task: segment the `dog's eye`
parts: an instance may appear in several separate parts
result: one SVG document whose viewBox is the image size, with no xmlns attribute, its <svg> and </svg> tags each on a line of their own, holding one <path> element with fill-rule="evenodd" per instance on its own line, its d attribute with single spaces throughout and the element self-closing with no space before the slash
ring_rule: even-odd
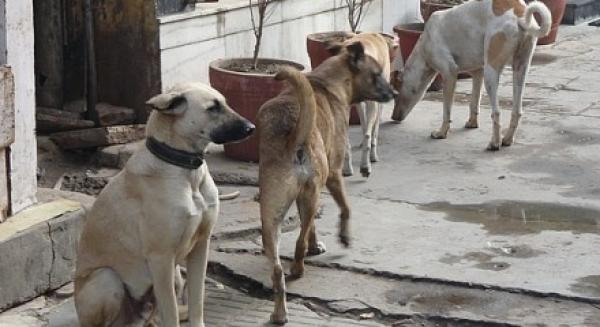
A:
<svg viewBox="0 0 600 327">
<path fill-rule="evenodd" d="M 217 101 L 215 100 L 212 106 L 206 109 L 210 112 L 211 112 L 215 113 L 220 111 L 221 109 L 221 104 Z"/>
</svg>

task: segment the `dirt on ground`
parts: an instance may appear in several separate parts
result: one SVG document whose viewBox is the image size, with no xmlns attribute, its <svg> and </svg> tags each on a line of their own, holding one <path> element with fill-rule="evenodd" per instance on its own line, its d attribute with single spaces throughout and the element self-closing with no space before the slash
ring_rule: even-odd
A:
<svg viewBox="0 0 600 327">
<path fill-rule="evenodd" d="M 268 75 L 273 75 L 277 73 L 284 67 L 294 67 L 292 66 L 283 64 L 275 63 L 263 63 L 259 62 L 256 68 L 251 62 L 238 62 L 234 61 L 225 68 L 225 69 L 237 72 L 248 73 L 252 73 Z"/>
</svg>

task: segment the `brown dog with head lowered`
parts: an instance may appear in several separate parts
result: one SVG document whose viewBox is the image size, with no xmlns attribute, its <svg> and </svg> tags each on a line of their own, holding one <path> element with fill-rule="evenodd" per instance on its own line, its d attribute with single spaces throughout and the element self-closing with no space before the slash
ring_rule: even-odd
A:
<svg viewBox="0 0 600 327">
<path fill-rule="evenodd" d="M 304 271 L 304 258 L 306 254 L 318 254 L 325 251 L 323 244 L 317 242 L 314 221 L 318 209 L 320 190 L 325 184 L 341 210 L 339 237 L 342 244 L 349 247 L 350 239 L 349 225 L 350 211 L 345 192 L 342 174 L 346 143 L 350 104 L 367 100 L 388 101 L 393 98 L 393 92 L 388 82 L 384 79 L 380 65 L 372 58 L 366 55 L 363 45 L 359 42 L 344 46 L 338 45 L 331 48 L 335 56 L 328 59 L 312 72 L 305 74 L 292 69 L 284 69 L 275 77 L 290 83 L 280 95 L 264 104 L 257 117 L 260 155 L 259 168 L 260 204 L 262 224 L 263 248 L 273 267 L 272 279 L 275 298 L 275 310 L 271 317 L 272 322 L 282 324 L 287 321 L 284 275 L 278 252 L 280 224 L 292 203 L 296 200 L 301 222 L 301 230 L 296 246 L 294 263 L 291 269 L 291 277 L 301 277 Z"/>
</svg>

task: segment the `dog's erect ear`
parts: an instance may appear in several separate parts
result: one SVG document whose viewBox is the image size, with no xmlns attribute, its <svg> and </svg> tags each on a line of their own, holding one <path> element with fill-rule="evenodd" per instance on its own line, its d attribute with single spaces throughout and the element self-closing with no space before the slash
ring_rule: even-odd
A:
<svg viewBox="0 0 600 327">
<path fill-rule="evenodd" d="M 153 109 L 157 110 L 162 113 L 178 115 L 183 113 L 187 107 L 185 104 L 187 99 L 180 93 L 175 93 L 171 92 L 169 93 L 164 93 L 156 96 L 148 100 L 146 104 L 151 106 Z"/>
<path fill-rule="evenodd" d="M 351 67 L 355 67 L 356 68 L 358 67 L 358 63 L 365 58 L 365 50 L 363 44 L 360 42 L 356 42 L 347 46 L 346 48 L 349 54 Z"/>
<path fill-rule="evenodd" d="M 326 48 L 330 55 L 335 56 L 341 53 L 343 49 L 344 48 L 342 43 L 335 43 L 333 42 L 326 45 Z"/>
</svg>

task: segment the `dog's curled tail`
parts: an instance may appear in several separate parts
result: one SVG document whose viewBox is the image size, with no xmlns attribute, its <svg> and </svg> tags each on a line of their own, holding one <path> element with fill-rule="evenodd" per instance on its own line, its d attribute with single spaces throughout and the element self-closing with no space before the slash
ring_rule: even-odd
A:
<svg viewBox="0 0 600 327">
<path fill-rule="evenodd" d="M 286 80 L 292 87 L 295 90 L 296 96 L 300 105 L 298 117 L 298 121 L 296 127 L 295 135 L 289 139 L 288 146 L 295 148 L 297 146 L 306 142 L 315 125 L 317 106 L 313 89 L 309 81 L 303 73 L 296 69 L 290 67 L 286 67 L 281 69 L 275 77 L 276 80 Z"/>
<path fill-rule="evenodd" d="M 545 36 L 550 32 L 551 26 L 551 14 L 549 10 L 546 5 L 538 1 L 534 1 L 527 5 L 525 13 L 523 19 L 519 19 L 519 25 L 524 29 L 526 33 L 539 38 Z M 534 13 L 538 13 L 541 18 L 541 26 L 539 26 L 533 18 Z"/>
</svg>

